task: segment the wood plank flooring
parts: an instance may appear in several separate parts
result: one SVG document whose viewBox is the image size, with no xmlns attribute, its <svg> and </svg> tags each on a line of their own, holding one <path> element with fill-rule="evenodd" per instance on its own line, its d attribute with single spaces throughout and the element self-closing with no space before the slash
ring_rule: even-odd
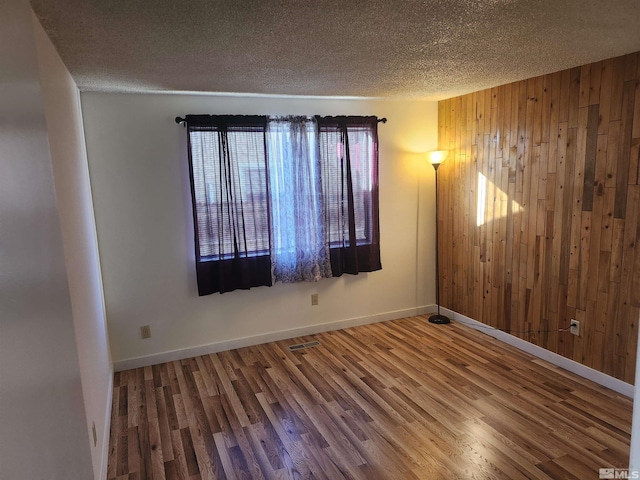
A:
<svg viewBox="0 0 640 480">
<path fill-rule="evenodd" d="M 597 479 L 599 467 L 627 467 L 632 407 L 631 400 L 515 349 L 461 324 L 433 325 L 421 316 L 303 337 L 115 373 L 108 479 L 118 479 L 332 479 Z M 287 345 L 317 340 L 321 345 L 290 353 Z"/>
</svg>

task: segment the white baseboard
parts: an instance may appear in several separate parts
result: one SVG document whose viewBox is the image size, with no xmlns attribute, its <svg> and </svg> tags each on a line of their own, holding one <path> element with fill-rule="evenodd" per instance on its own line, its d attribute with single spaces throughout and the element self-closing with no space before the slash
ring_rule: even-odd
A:
<svg viewBox="0 0 640 480">
<path fill-rule="evenodd" d="M 114 362 L 114 371 L 122 371 L 172 361 L 265 343 L 362 325 L 431 313 L 436 310 L 436 304 L 394 311 L 284 330 L 181 349 L 144 356 L 125 359 Z M 514 347 L 533 355 L 550 363 L 617 392 L 630 398 L 634 398 L 634 386 L 596 370 L 497 329 L 491 329 L 476 320 L 445 308 L 441 308 L 442 312 L 457 321 L 489 335 Z M 108 430 L 105 445 L 108 450 Z M 106 423 L 110 422 L 109 414 Z"/>
<path fill-rule="evenodd" d="M 114 372 L 112 371 L 110 376 L 107 394 L 106 408 L 102 442 L 102 452 L 100 478 L 102 480 L 107 480 L 108 466 L 111 419 L 111 413 L 113 402 L 113 392 Z"/>
<path fill-rule="evenodd" d="M 441 307 L 442 312 L 454 320 L 487 334 L 512 346 L 533 355 L 550 363 L 571 372 L 617 392 L 630 398 L 634 398 L 634 386 L 625 382 L 579 363 L 514 336 L 500 330 L 488 328 L 486 325 L 456 312 Z"/>
<path fill-rule="evenodd" d="M 319 324 L 301 327 L 234 339 L 193 347 L 170 351 L 139 357 L 125 359 L 114 362 L 114 371 L 120 371 L 189 358 L 197 356 L 276 341 L 351 327 L 425 314 L 435 311 L 435 304 L 419 307 L 394 311 Z"/>
</svg>

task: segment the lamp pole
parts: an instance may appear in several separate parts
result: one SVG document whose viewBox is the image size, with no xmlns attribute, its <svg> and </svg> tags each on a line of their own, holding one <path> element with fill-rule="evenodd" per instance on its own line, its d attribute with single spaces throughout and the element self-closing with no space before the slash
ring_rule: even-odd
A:
<svg viewBox="0 0 640 480">
<path fill-rule="evenodd" d="M 439 244 L 438 221 L 438 199 L 439 195 L 438 182 L 438 167 L 446 158 L 448 152 L 444 151 L 436 151 L 431 153 L 430 159 L 435 171 L 435 180 L 436 200 L 435 204 L 436 210 L 436 230 L 435 228 L 436 236 L 436 292 L 437 314 L 433 315 L 429 317 L 429 322 L 435 324 L 446 324 L 450 323 L 450 319 L 440 313 L 440 292 L 439 283 L 440 279 L 439 270 Z"/>
</svg>

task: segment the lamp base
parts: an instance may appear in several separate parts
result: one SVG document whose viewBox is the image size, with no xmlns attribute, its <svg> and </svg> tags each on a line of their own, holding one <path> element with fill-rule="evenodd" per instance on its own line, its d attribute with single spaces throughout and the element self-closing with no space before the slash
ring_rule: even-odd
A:
<svg viewBox="0 0 640 480">
<path fill-rule="evenodd" d="M 431 323 L 436 324 L 448 324 L 450 323 L 450 319 L 444 315 L 436 314 L 429 317 L 428 321 Z"/>
</svg>

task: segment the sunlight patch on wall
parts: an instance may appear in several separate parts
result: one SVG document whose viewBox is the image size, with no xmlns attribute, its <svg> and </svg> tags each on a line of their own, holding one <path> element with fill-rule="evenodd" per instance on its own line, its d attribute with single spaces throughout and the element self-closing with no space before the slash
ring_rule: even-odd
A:
<svg viewBox="0 0 640 480">
<path fill-rule="evenodd" d="M 510 211 L 512 213 L 519 213 L 524 210 L 517 202 L 509 199 L 508 194 L 499 188 L 485 176 L 481 173 L 478 173 L 477 200 L 477 208 L 476 223 L 478 227 L 483 225 L 490 220 L 497 220 L 506 217 Z M 493 207 L 493 213 L 492 218 L 487 218 L 487 199 L 494 202 Z"/>
</svg>

